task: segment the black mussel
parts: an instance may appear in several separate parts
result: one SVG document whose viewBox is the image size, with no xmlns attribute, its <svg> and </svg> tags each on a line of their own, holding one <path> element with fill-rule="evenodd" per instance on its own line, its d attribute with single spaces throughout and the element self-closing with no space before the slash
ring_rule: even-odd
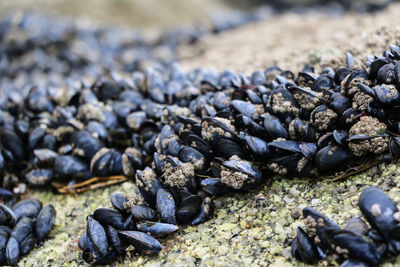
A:
<svg viewBox="0 0 400 267">
<path fill-rule="evenodd" d="M 282 124 L 278 118 L 272 115 L 266 114 L 264 116 L 263 114 L 264 120 L 264 126 L 267 132 L 267 136 L 265 137 L 271 140 L 278 138 L 285 138 L 285 139 L 289 138 L 289 135 L 287 130 Z"/>
<path fill-rule="evenodd" d="M 37 127 L 30 133 L 29 138 L 29 148 L 33 150 L 33 149 L 38 148 L 38 144 L 43 138 L 46 134 L 46 130 L 42 128 L 38 127 Z"/>
<path fill-rule="evenodd" d="M 390 84 L 391 85 L 378 85 L 373 88 L 373 89 L 378 100 L 381 105 L 386 106 L 391 106 L 398 105 L 400 102 L 400 95 L 397 89 L 394 85 Z"/>
<path fill-rule="evenodd" d="M 258 70 L 259 71 L 254 71 L 251 76 L 251 80 L 250 81 L 252 85 L 263 85 L 267 84 L 267 80 L 265 74 L 262 72 Z"/>
<path fill-rule="evenodd" d="M 318 92 L 327 91 L 333 88 L 334 87 L 334 83 L 333 78 L 326 74 L 321 74 L 314 82 L 312 88 L 313 91 Z"/>
<path fill-rule="evenodd" d="M 262 180 L 262 175 L 259 169 L 250 162 L 248 161 L 242 160 L 236 156 L 232 156 L 228 161 L 224 161 L 221 166 L 221 182 L 232 188 L 239 189 L 248 190 L 255 187 L 259 185 Z"/>
<path fill-rule="evenodd" d="M 8 161 L 19 161 L 24 159 L 25 155 L 25 148 L 22 141 L 21 140 L 14 132 L 4 128 L 0 130 L 0 141 L 3 154 L 4 158 Z"/>
<path fill-rule="evenodd" d="M 202 120 L 201 126 L 202 126 L 201 134 L 203 138 L 209 141 L 214 139 L 214 136 L 222 136 L 226 138 L 226 139 L 230 139 L 234 141 L 239 141 L 240 143 L 240 139 L 235 132 L 235 128 L 234 127 L 229 120 L 222 118 L 211 117 L 207 117 Z"/>
<path fill-rule="evenodd" d="M 350 129 L 360 117 L 361 116 L 361 112 L 358 110 L 354 108 L 349 108 L 343 112 L 339 119 L 339 124 L 342 128 L 346 129 Z"/>
<path fill-rule="evenodd" d="M 16 239 L 12 237 L 11 236 L 8 240 L 6 248 L 6 259 L 8 264 L 11 265 L 17 265 L 20 256 L 20 252 L 18 243 Z"/>
<path fill-rule="evenodd" d="M 296 140 L 310 142 L 315 142 L 317 137 L 315 129 L 310 125 L 302 120 L 298 118 L 296 118 L 289 124 L 289 128 L 288 126 L 290 137 L 294 140 Z"/>
<path fill-rule="evenodd" d="M 233 100 L 230 104 L 231 108 L 236 112 L 246 116 L 252 118 L 256 119 L 257 118 L 265 112 L 262 104 L 258 105 L 252 104 L 252 103 L 241 100 Z"/>
<path fill-rule="evenodd" d="M 0 225 L 3 225 L 12 227 L 16 224 L 17 220 L 17 217 L 15 213 L 6 206 L 0 203 Z"/>
<path fill-rule="evenodd" d="M 346 224 L 345 229 L 353 232 L 361 236 L 366 235 L 367 235 L 369 230 L 370 230 L 369 227 L 364 220 L 363 220 L 359 217 L 354 217 Z"/>
<path fill-rule="evenodd" d="M 90 169 L 93 175 L 101 177 L 105 177 L 115 175 L 119 175 L 123 173 L 122 154 L 113 149 L 103 148 L 97 152 L 91 160 L 90 165 Z"/>
<path fill-rule="evenodd" d="M 180 138 L 186 146 L 190 146 L 197 150 L 208 158 L 210 158 L 212 154 L 210 146 L 207 141 L 203 139 L 198 135 L 197 135 L 193 132 L 189 131 L 185 131 L 180 134 Z"/>
<path fill-rule="evenodd" d="M 18 244 L 22 244 L 22 243 L 27 237 L 33 233 L 33 231 L 34 223 L 32 219 L 28 217 L 23 217 L 25 218 L 20 219 L 13 229 L 13 230 L 11 233 L 11 237 L 15 239 L 18 243 Z"/>
<path fill-rule="evenodd" d="M 204 155 L 194 148 L 193 148 L 189 146 L 182 146 L 178 153 L 178 157 L 181 162 L 186 163 L 190 163 L 193 165 L 195 173 L 202 173 L 208 168 L 209 164 L 208 160 Z"/>
<path fill-rule="evenodd" d="M 200 213 L 192 220 L 191 224 L 193 225 L 197 225 L 206 221 L 213 217 L 215 208 L 213 200 L 209 197 L 205 197 L 200 208 Z"/>
<path fill-rule="evenodd" d="M 272 91 L 269 97 L 268 108 L 275 114 L 279 117 L 283 119 L 283 121 L 288 121 L 290 122 L 293 118 L 299 114 L 300 108 L 296 100 L 293 96 L 285 87 L 281 86 L 276 86 Z"/>
<path fill-rule="evenodd" d="M 368 79 L 368 75 L 366 71 L 362 69 L 356 69 L 358 70 L 353 70 L 347 77 L 344 82 L 344 88 L 342 88 L 346 91 L 344 93 L 348 96 L 352 96 L 359 91 L 358 85 L 361 83 L 365 84 L 366 83 Z"/>
<path fill-rule="evenodd" d="M 231 157 L 235 155 L 240 158 L 246 158 L 244 151 L 241 145 L 231 140 L 223 138 L 219 138 L 215 137 L 213 141 L 213 148 L 217 155 L 223 158 L 228 159 Z"/>
<path fill-rule="evenodd" d="M 27 173 L 25 177 L 29 185 L 31 185 L 33 187 L 41 187 L 50 183 L 53 178 L 54 175 L 53 170 L 49 169 L 34 169 Z"/>
<path fill-rule="evenodd" d="M 16 203 L 12 208 L 18 222 L 21 218 L 25 217 L 36 218 L 41 210 L 42 208 L 42 204 L 39 200 L 33 199 L 29 199 Z"/>
<path fill-rule="evenodd" d="M 169 193 L 166 189 L 160 188 L 157 193 L 157 210 L 160 214 L 162 220 L 168 223 L 172 224 L 176 224 L 175 207 L 175 201 L 171 193 Z"/>
<path fill-rule="evenodd" d="M 136 221 L 154 221 L 156 217 L 156 213 L 153 209 L 148 206 L 144 204 L 141 204 L 137 205 L 133 205 L 131 208 L 131 212 L 132 218 Z"/>
<path fill-rule="evenodd" d="M 118 255 L 122 254 L 122 244 L 118 234 L 118 231 L 110 225 L 106 225 L 108 226 L 105 226 L 106 236 L 107 234 L 107 239 L 111 247 L 116 251 Z"/>
<path fill-rule="evenodd" d="M 351 72 L 352 70 L 349 68 L 339 68 L 335 73 L 334 80 L 336 84 L 340 84 Z"/>
<path fill-rule="evenodd" d="M 0 231 L 0 264 L 5 264 L 6 262 L 6 252 L 7 242 L 9 238 L 9 233 L 5 231 Z"/>
<path fill-rule="evenodd" d="M 59 155 L 55 152 L 51 150 L 47 149 L 35 149 L 33 152 L 35 156 L 35 159 L 37 159 L 37 163 L 39 166 L 46 167 L 52 167 L 55 161 L 55 160 L 58 156 Z"/>
<path fill-rule="evenodd" d="M 132 245 L 139 252 L 141 252 L 147 254 L 157 254 L 161 251 L 162 247 L 161 245 L 156 239 L 149 235 L 142 232 L 134 231 L 121 231 L 120 230 L 119 235 L 124 243 L 128 245 Z"/>
<path fill-rule="evenodd" d="M 87 177 L 89 174 L 89 167 L 87 163 L 80 159 L 76 157 L 68 155 L 64 155 L 56 158 L 54 164 L 53 170 L 56 175 L 61 178 L 75 179 L 79 179 Z"/>
<path fill-rule="evenodd" d="M 385 64 L 379 68 L 377 75 L 377 82 L 380 84 L 394 84 L 395 80 L 395 72 L 394 67 L 396 67 L 392 64 Z"/>
<path fill-rule="evenodd" d="M 359 198 L 358 204 L 361 211 L 366 218 L 370 225 L 380 233 L 388 243 L 392 238 L 400 239 L 400 231 L 397 230 L 399 221 L 398 217 L 399 211 L 393 201 L 380 189 L 376 187 L 369 187 L 364 189 Z"/>
<path fill-rule="evenodd" d="M 157 194 L 162 185 L 159 179 L 157 178 L 157 174 L 151 168 L 147 167 L 142 171 L 138 170 L 137 169 L 136 176 L 136 184 L 141 194 L 145 200 L 150 206 L 150 207 L 155 208 L 157 199 Z"/>
<path fill-rule="evenodd" d="M 74 147 L 73 149 L 73 153 L 78 156 L 85 158 L 89 162 L 99 150 L 104 146 L 102 142 L 86 131 L 78 131 L 73 133 L 72 138 L 72 142 Z"/>
<path fill-rule="evenodd" d="M 148 221 L 141 221 L 136 224 L 137 229 L 143 232 L 151 234 L 153 236 L 159 237 L 160 236 L 164 236 L 173 232 L 178 231 L 179 227 L 173 224 L 163 223 Z"/>
<path fill-rule="evenodd" d="M 313 240 L 315 244 L 319 246 L 324 250 L 331 248 L 330 244 L 327 241 L 325 232 L 328 228 L 333 229 L 340 229 L 338 225 L 332 221 L 327 217 L 314 209 L 309 207 L 305 207 L 302 212 L 305 221 L 306 231 Z"/>
<path fill-rule="evenodd" d="M 378 73 L 382 66 L 383 66 L 389 63 L 389 61 L 385 58 L 379 57 L 381 58 L 377 58 L 371 62 L 370 67 L 370 69 L 369 78 L 373 80 L 374 79 L 377 77 Z"/>
<path fill-rule="evenodd" d="M 14 196 L 14 195 L 10 190 L 0 187 L 0 200 L 4 202 L 13 200 Z M 1 226 L 1 222 L 0 224 Z"/>
<path fill-rule="evenodd" d="M 38 241 L 42 241 L 49 233 L 53 227 L 55 221 L 56 213 L 55 208 L 50 204 L 46 204 L 42 209 L 38 215 L 36 220 L 35 223 L 35 230 Z"/>
<path fill-rule="evenodd" d="M 330 106 L 334 111 L 335 113 L 339 114 L 343 114 L 344 111 L 351 107 L 351 102 L 348 98 L 343 95 L 339 93 L 334 93 L 330 98 Z"/>
<path fill-rule="evenodd" d="M 268 166 L 267 164 L 268 169 L 275 173 L 282 175 L 292 174 L 297 173 L 303 175 L 314 175 L 313 173 L 311 161 L 304 157 L 298 153 L 294 153 L 296 154 L 292 154 L 271 158 L 268 162 Z"/>
<path fill-rule="evenodd" d="M 87 234 L 86 232 L 80 236 L 78 242 L 78 247 L 83 251 L 87 250 L 88 248 Z"/>
<path fill-rule="evenodd" d="M 362 237 L 351 231 L 341 229 L 336 227 L 334 228 L 329 228 L 325 230 L 325 235 L 326 239 L 333 249 L 340 255 L 356 260 L 363 261 L 375 266 L 381 261 L 382 255 L 374 244 L 365 241 Z"/>
<path fill-rule="evenodd" d="M 112 192 L 114 193 L 110 194 L 110 201 L 112 205 L 116 210 L 122 214 L 124 214 L 128 213 L 128 211 L 125 206 L 128 201 L 124 194 L 117 192 Z"/>
<path fill-rule="evenodd" d="M 90 253 L 97 260 L 107 255 L 108 253 L 109 246 L 105 230 L 101 224 L 91 216 L 87 216 L 87 225 L 86 230 L 87 236 L 87 240 Z"/>
<path fill-rule="evenodd" d="M 297 234 L 293 241 L 292 240 L 292 245 L 291 252 L 292 256 L 299 260 L 308 264 L 314 264 L 318 262 L 321 258 L 318 249 L 317 245 L 314 244 L 312 240 L 304 231 L 301 227 L 297 227 Z"/>
<path fill-rule="evenodd" d="M 341 146 L 335 145 L 329 145 L 324 147 L 319 150 L 318 151 L 315 156 L 315 163 L 318 169 L 322 171 L 327 171 L 332 170 L 338 168 L 342 166 L 348 161 L 349 157 L 349 153 L 346 149 Z"/>
<path fill-rule="evenodd" d="M 222 182 L 220 178 L 206 178 L 201 181 L 200 185 L 203 191 L 204 191 L 211 195 L 216 196 L 220 196 L 225 195 L 232 192 L 232 189 Z"/>
<path fill-rule="evenodd" d="M 93 219 L 94 219 L 104 226 L 109 225 L 116 229 L 123 230 L 125 229 L 125 219 L 122 214 L 114 210 L 106 208 L 99 208 L 94 211 L 93 215 Z"/>
<path fill-rule="evenodd" d="M 196 184 L 192 183 L 194 182 L 194 170 L 195 168 L 193 163 L 182 163 L 178 158 L 172 157 L 168 155 L 165 159 L 162 169 L 162 178 L 164 179 L 164 183 L 169 186 L 175 188 L 179 188 L 188 187 L 195 190 Z"/>
<path fill-rule="evenodd" d="M 296 80 L 296 83 L 301 86 L 306 87 L 312 87 L 317 77 L 312 73 L 313 71 L 304 69 L 306 70 L 304 70 L 298 73 L 298 76 Z"/>
<path fill-rule="evenodd" d="M 264 127 L 253 120 L 251 118 L 244 115 L 237 115 L 235 119 L 235 123 L 236 127 L 243 130 L 252 135 L 263 138 L 268 135 L 267 134 L 265 127 Z"/>
<path fill-rule="evenodd" d="M 338 117 L 337 113 L 336 113 L 331 109 L 330 109 L 325 105 L 321 105 L 313 110 L 311 114 L 311 124 L 319 131 L 326 131 L 332 129 Z"/>
<path fill-rule="evenodd" d="M 367 263 L 362 261 L 351 259 L 345 261 L 339 266 L 342 267 L 368 267 L 371 265 Z"/>
<path fill-rule="evenodd" d="M 201 206 L 203 201 L 201 197 L 197 195 L 194 195 L 188 194 L 184 196 L 183 196 L 179 204 L 179 206 L 176 212 L 176 216 L 178 223 L 182 224 L 186 224 L 188 223 L 195 217 L 199 214 Z"/>
<path fill-rule="evenodd" d="M 125 149 L 124 153 L 122 155 L 122 162 L 123 172 L 125 176 L 132 178 L 135 176 L 137 168 L 138 169 L 142 169 L 143 165 L 142 156 L 142 154 L 139 149 L 132 147 L 130 147 Z"/>
<path fill-rule="evenodd" d="M 244 138 L 245 141 L 249 151 L 252 156 L 256 159 L 260 161 L 267 161 L 268 159 L 271 155 L 272 154 L 268 144 L 266 141 L 257 137 L 252 136 L 248 135 L 245 135 Z"/>
<path fill-rule="evenodd" d="M 33 234 L 30 234 L 20 245 L 20 254 L 23 256 L 28 254 L 35 246 L 37 242 Z"/>
</svg>

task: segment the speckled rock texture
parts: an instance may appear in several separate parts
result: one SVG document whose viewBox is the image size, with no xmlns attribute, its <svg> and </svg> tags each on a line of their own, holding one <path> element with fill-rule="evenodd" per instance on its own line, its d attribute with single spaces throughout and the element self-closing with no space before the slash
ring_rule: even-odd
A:
<svg viewBox="0 0 400 267">
<path fill-rule="evenodd" d="M 342 226 L 353 217 L 361 214 L 356 204 L 360 193 L 366 186 L 373 185 L 381 187 L 396 203 L 400 205 L 400 162 L 395 162 L 390 164 L 381 164 L 362 173 L 338 182 L 328 182 L 329 177 L 322 177 L 318 180 L 292 177 L 265 177 L 265 184 L 256 191 L 244 194 L 235 194 L 216 199 L 216 216 L 208 222 L 195 227 L 183 227 L 177 232 L 160 240 L 164 248 L 158 256 L 140 256 L 132 254 L 116 262 L 115 266 L 282 266 L 302 265 L 290 256 L 290 242 L 296 234 L 296 227 L 304 223 L 298 218 L 303 207 L 310 206 L 321 211 Z M 328 65 L 337 66 L 343 63 L 345 52 L 349 51 L 355 56 L 357 64 L 364 64 L 366 54 L 381 54 L 389 43 L 397 43 L 400 39 L 400 4 L 395 4 L 385 11 L 371 15 L 348 14 L 343 17 L 331 17 L 318 13 L 302 14 L 286 14 L 215 36 L 208 37 L 194 47 L 182 47 L 180 57 L 185 70 L 200 67 L 215 67 L 219 72 L 227 68 L 248 73 L 258 69 L 263 69 L 273 64 L 278 64 L 282 68 L 297 72 L 305 62 L 314 64 L 317 70 Z M 85 263 L 80 257 L 81 252 L 77 244 L 79 236 L 84 232 L 86 217 L 98 207 L 110 207 L 109 194 L 115 191 L 127 193 L 135 191 L 135 186 L 131 181 L 120 185 L 90 191 L 80 195 L 61 195 L 46 191 L 29 191 L 30 196 L 39 198 L 44 204 L 52 203 L 57 211 L 57 216 L 54 229 L 41 247 L 33 250 L 18 263 L 22 266 L 79 266 Z M 321 262 L 322 267 L 334 264 L 333 259 Z M 400 257 L 384 266 L 400 264 Z"/>
</svg>

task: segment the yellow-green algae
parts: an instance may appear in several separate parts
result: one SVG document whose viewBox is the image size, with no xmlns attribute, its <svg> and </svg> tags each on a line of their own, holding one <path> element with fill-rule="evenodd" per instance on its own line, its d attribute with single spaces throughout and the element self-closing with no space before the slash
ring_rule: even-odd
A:
<svg viewBox="0 0 400 267">
<path fill-rule="evenodd" d="M 303 265 L 291 258 L 288 242 L 295 236 L 297 225 L 303 226 L 302 219 L 294 220 L 291 215 L 292 210 L 310 206 L 316 208 L 342 226 L 353 217 L 361 215 L 357 205 L 358 196 L 365 187 L 372 185 L 380 186 L 396 203 L 400 205 L 400 192 L 398 188 L 400 181 L 400 163 L 382 164 L 340 182 L 327 182 L 308 179 L 295 179 L 276 177 L 267 182 L 260 190 L 244 194 L 235 194 L 215 199 L 217 213 L 213 219 L 201 225 L 183 227 L 176 233 L 162 239 L 163 249 L 159 256 L 146 256 L 130 255 L 116 262 L 115 266 L 159 266 L 160 264 L 168 266 L 224 266 L 228 265 L 243 266 L 278 266 Z M 99 189 L 75 196 L 55 194 L 43 191 L 33 191 L 32 196 L 37 197 L 45 203 L 52 203 L 58 212 L 54 228 L 42 247 L 35 249 L 20 261 L 20 265 L 60 265 L 77 266 L 85 263 L 80 257 L 80 250 L 77 245 L 78 238 L 85 230 L 85 217 L 99 207 L 110 207 L 109 194 L 115 190 L 125 193 L 135 191 L 135 185 L 129 181 L 124 184 L 103 189 Z M 320 263 L 321 267 L 331 265 L 335 262 L 331 259 Z M 264 194 L 265 199 L 257 201 L 256 194 Z M 400 258 L 395 262 L 400 264 Z"/>
</svg>

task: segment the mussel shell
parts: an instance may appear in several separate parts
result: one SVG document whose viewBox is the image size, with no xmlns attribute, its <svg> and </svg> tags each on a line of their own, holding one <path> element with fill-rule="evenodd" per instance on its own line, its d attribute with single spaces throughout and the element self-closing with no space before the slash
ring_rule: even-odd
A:
<svg viewBox="0 0 400 267">
<path fill-rule="evenodd" d="M 6 250 L 6 259 L 8 264 L 11 265 L 17 265 L 20 256 L 20 252 L 18 243 L 16 239 L 12 237 L 10 237 L 7 243 Z"/>
<path fill-rule="evenodd" d="M 42 209 L 38 215 L 35 224 L 35 230 L 38 241 L 42 241 L 49 233 L 53 227 L 55 220 L 56 216 L 56 212 L 54 207 L 50 204 L 46 204 Z"/>
<path fill-rule="evenodd" d="M 203 202 L 200 209 L 200 213 L 192 220 L 191 224 L 193 225 L 197 225 L 206 221 L 213 217 L 215 208 L 213 200 L 209 197 L 206 197 L 203 201 Z"/>
<path fill-rule="evenodd" d="M 363 190 L 359 198 L 358 204 L 361 211 L 371 226 L 379 232 L 384 238 L 387 242 L 391 240 L 390 230 L 395 227 L 398 223 L 393 216 L 398 210 L 396 206 L 392 200 L 380 189 L 376 187 L 371 186 Z"/>
<path fill-rule="evenodd" d="M 297 227 L 297 234 L 295 238 L 292 242 L 292 246 L 291 251 L 292 256 L 299 260 L 308 264 L 313 264 L 317 263 L 320 259 L 320 255 L 319 255 L 317 246 L 315 245 L 311 239 L 304 231 L 301 227 Z"/>
<path fill-rule="evenodd" d="M 25 217 L 36 218 L 41 210 L 42 208 L 42 204 L 39 200 L 33 199 L 28 199 L 19 202 L 15 204 L 12 208 L 13 211 L 16 216 L 18 222 L 21 218 Z"/>
<path fill-rule="evenodd" d="M 136 224 L 137 229 L 141 231 L 145 232 L 157 237 L 164 236 L 173 232 L 178 231 L 179 227 L 173 224 L 163 223 L 148 221 L 141 221 Z"/>
<path fill-rule="evenodd" d="M 122 244 L 118 234 L 118 232 L 116 229 L 109 225 L 108 224 L 105 228 L 106 233 L 107 237 L 109 243 L 112 247 L 117 253 L 118 255 L 122 254 Z"/>
<path fill-rule="evenodd" d="M 175 201 L 171 193 L 169 193 L 166 189 L 160 188 L 157 193 L 157 198 L 156 196 L 157 202 L 157 210 L 160 214 L 162 220 L 168 223 L 172 224 L 176 224 L 175 209 Z"/>
<path fill-rule="evenodd" d="M 93 219 L 97 220 L 98 222 L 104 226 L 109 225 L 115 228 L 115 229 L 119 229 L 124 230 L 125 220 L 122 214 L 114 210 L 106 208 L 99 208 L 94 211 L 93 215 Z"/>
<path fill-rule="evenodd" d="M 135 205 L 131 207 L 131 213 L 135 221 L 143 221 L 143 220 L 147 221 L 151 221 L 155 220 L 156 214 L 156 212 L 148 206 L 144 204 L 139 204 L 141 205 Z"/>
<path fill-rule="evenodd" d="M 55 174 L 57 174 L 59 177 L 64 178 L 75 179 L 84 178 L 88 175 L 89 171 L 89 167 L 87 163 L 80 159 L 76 157 L 68 155 L 64 155 L 56 158 L 53 169 Z"/>
<path fill-rule="evenodd" d="M 0 225 L 4 225 L 12 227 L 16 224 L 17 220 L 17 217 L 15 213 L 10 209 L 6 206 L 0 203 Z"/>
<path fill-rule="evenodd" d="M 34 169 L 29 172 L 25 176 L 28 183 L 30 185 L 33 187 L 41 187 L 49 184 L 53 178 L 54 175 L 53 170 L 49 169 Z"/>
<path fill-rule="evenodd" d="M 108 250 L 109 246 L 105 230 L 101 224 L 91 216 L 88 216 L 87 219 L 87 229 L 86 227 L 87 238 L 89 249 L 92 245 L 94 251 L 91 251 L 95 256 L 97 259 L 96 254 L 101 258 L 108 254 Z"/>
<path fill-rule="evenodd" d="M 19 243 L 17 244 L 22 244 L 22 243 L 27 237 L 33 233 L 33 231 L 34 223 L 32 219 L 28 217 L 25 217 L 18 221 L 18 222 L 11 233 L 11 237 L 15 238 L 15 240 Z"/>
<path fill-rule="evenodd" d="M 35 246 L 37 242 L 33 234 L 30 234 L 20 245 L 20 253 L 23 257 L 23 255 L 27 255 Z"/>
<path fill-rule="evenodd" d="M 373 265 L 377 265 L 380 260 L 382 255 L 378 251 L 377 247 L 373 244 L 366 241 L 360 236 L 351 231 L 341 229 L 337 228 L 329 228 L 325 230 L 325 235 L 328 241 L 332 246 L 339 247 L 342 249 L 346 249 L 348 253 L 347 254 L 349 258 L 362 261 L 367 262 Z"/>
<path fill-rule="evenodd" d="M 110 194 L 110 201 L 113 207 L 117 210 L 122 214 L 126 214 L 128 212 L 126 208 L 125 210 L 124 203 L 126 203 L 128 201 L 125 197 L 124 194 L 118 192 L 114 192 Z"/>
<path fill-rule="evenodd" d="M 347 150 L 340 146 L 334 145 L 328 145 L 319 150 L 318 151 L 315 156 L 315 163 L 319 170 L 323 171 L 327 171 L 335 169 L 341 166 L 348 161 L 349 157 L 349 154 Z"/>
<path fill-rule="evenodd" d="M 134 231 L 121 231 L 120 230 L 119 235 L 124 243 L 125 244 L 134 246 L 137 251 L 140 252 L 147 254 L 157 254 L 161 251 L 162 247 L 161 245 L 156 239 L 149 235 L 142 232 Z"/>
</svg>

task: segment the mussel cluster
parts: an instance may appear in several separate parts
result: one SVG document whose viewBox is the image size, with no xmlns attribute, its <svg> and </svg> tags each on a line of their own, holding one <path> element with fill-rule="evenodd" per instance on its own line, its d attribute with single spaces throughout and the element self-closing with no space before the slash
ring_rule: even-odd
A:
<svg viewBox="0 0 400 267">
<path fill-rule="evenodd" d="M 83 251 L 82 257 L 87 263 L 94 264 L 103 264 L 112 263 L 119 256 L 124 255 L 126 250 L 132 250 L 134 247 L 134 253 L 157 254 L 160 252 L 162 247 L 159 241 L 152 236 L 161 237 L 178 230 L 178 226 L 170 223 L 162 223 L 157 221 L 159 214 L 147 204 L 137 204 L 142 201 L 135 194 L 129 195 L 124 195 L 115 191 L 110 197 L 111 202 L 115 210 L 106 208 L 99 208 L 95 210 L 93 214 L 87 217 L 87 224 L 86 231 L 80 238 L 78 244 Z M 161 189 L 157 201 L 159 206 L 163 208 L 163 202 L 172 199 L 172 195 Z M 164 210 L 160 215 L 167 213 Z"/>
<path fill-rule="evenodd" d="M 296 259 L 309 264 L 315 264 L 321 260 L 325 260 L 328 254 L 334 254 L 336 262 L 342 263 L 342 267 L 359 266 L 375 266 L 399 254 L 400 252 L 400 213 L 394 202 L 390 199 L 388 195 L 380 189 L 372 186 L 365 189 L 361 193 L 358 201 L 358 205 L 364 217 L 354 217 L 347 223 L 343 229 L 330 219 L 313 208 L 307 207 L 303 209 L 303 214 L 305 225 L 305 230 L 300 227 L 297 230 L 297 235 L 292 242 L 292 254 Z"/>
<path fill-rule="evenodd" d="M 10 208 L 5 205 L 0 203 L 0 265 L 16 265 L 21 257 L 28 254 L 34 247 L 42 242 L 47 236 L 53 227 L 56 215 L 56 211 L 52 205 L 48 204 L 43 207 L 41 202 L 35 199 L 27 199 L 16 203 Z"/>
<path fill-rule="evenodd" d="M 2 187 L 23 189 L 17 185 L 26 181 L 32 187 L 63 183 L 72 184 L 95 177 L 125 176 L 136 181 L 138 191 L 129 196 L 118 196 L 124 207 L 112 203 L 118 211 L 99 209 L 88 218 L 86 238 L 80 239 L 84 257 L 88 262 L 106 262 L 122 252 L 126 246 L 132 245 L 139 251 L 159 251 L 159 242 L 138 230 L 151 233 L 152 226 L 171 229 L 177 224 L 198 224 L 211 218 L 214 212 L 213 197 L 237 191 L 255 189 L 269 174 L 312 176 L 348 168 L 348 163 L 371 157 L 386 161 L 400 156 L 400 127 L 399 120 L 400 94 L 400 46 L 392 45 L 383 55 L 368 58 L 366 68 L 355 68 L 351 54 L 347 54 L 347 66 L 335 70 L 327 67 L 317 74 L 311 65 L 306 65 L 297 75 L 276 66 L 247 75 L 226 70 L 221 73 L 211 69 L 198 69 L 185 73 L 174 60 L 176 46 L 182 43 L 192 43 L 196 32 L 180 32 L 160 37 L 155 43 L 140 36 L 121 31 L 85 28 L 55 20 L 50 22 L 42 17 L 18 15 L 0 22 L 0 173 Z M 136 212 L 144 212 L 153 216 L 136 218 Z"/>
</svg>

